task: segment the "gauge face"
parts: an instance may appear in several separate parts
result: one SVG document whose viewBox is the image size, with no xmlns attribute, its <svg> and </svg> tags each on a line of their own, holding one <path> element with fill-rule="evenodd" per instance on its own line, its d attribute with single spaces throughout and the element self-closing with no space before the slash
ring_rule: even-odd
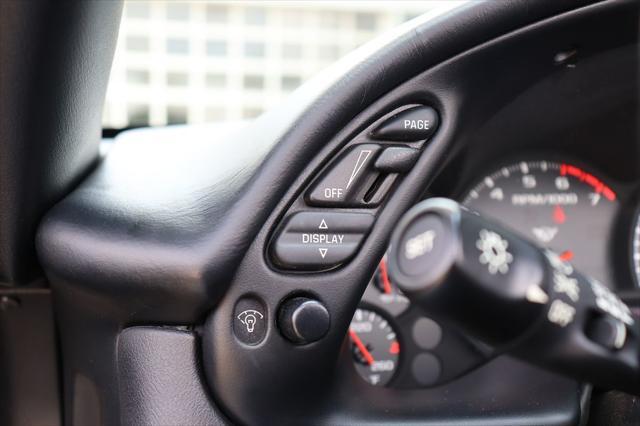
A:
<svg viewBox="0 0 640 426">
<path fill-rule="evenodd" d="M 373 385 L 384 386 L 392 379 L 397 368 L 400 348 L 396 333 L 388 321 L 374 311 L 363 309 L 357 309 L 351 323 L 349 330 L 349 335 L 354 364 L 357 371 L 364 380 Z"/>
<path fill-rule="evenodd" d="M 403 295 L 401 291 L 397 287 L 392 284 L 388 275 L 386 255 L 381 261 L 372 282 L 376 290 L 376 306 L 380 306 L 388 313 L 394 316 L 398 316 L 407 310 L 409 306 L 409 301 L 407 297 Z"/>
<path fill-rule="evenodd" d="M 498 221 L 527 237 L 539 245 L 553 249 L 565 260 L 569 261 L 587 274 L 606 283 L 611 283 L 609 243 L 618 206 L 615 192 L 596 176 L 570 164 L 545 161 L 519 162 L 505 167 L 485 177 L 468 192 L 463 202 L 467 207 L 487 217 Z"/>
</svg>

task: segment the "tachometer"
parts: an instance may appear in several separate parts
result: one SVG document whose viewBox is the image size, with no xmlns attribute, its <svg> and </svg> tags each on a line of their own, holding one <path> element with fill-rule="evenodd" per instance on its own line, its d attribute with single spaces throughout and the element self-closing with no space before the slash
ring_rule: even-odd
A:
<svg viewBox="0 0 640 426">
<path fill-rule="evenodd" d="M 535 241 L 540 245 L 554 250 L 564 259 L 572 262 L 581 270 L 604 282 L 611 283 L 610 257 L 608 244 L 618 207 L 614 190 L 594 175 L 570 164 L 546 161 L 529 161 L 506 166 L 485 177 L 468 192 L 462 203 L 471 209 L 499 221 Z"/>
<path fill-rule="evenodd" d="M 349 333 L 354 363 L 357 371 L 362 378 L 373 385 L 384 386 L 392 379 L 397 368 L 400 349 L 397 335 L 388 321 L 374 311 L 363 309 L 357 309 L 350 326 Z"/>
</svg>

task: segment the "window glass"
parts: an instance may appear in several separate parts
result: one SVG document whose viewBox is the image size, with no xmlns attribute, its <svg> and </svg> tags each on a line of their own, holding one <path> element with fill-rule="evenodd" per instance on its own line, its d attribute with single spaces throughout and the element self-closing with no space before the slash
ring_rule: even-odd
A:
<svg viewBox="0 0 640 426">
<path fill-rule="evenodd" d="M 225 88 L 227 85 L 227 78 L 226 74 L 220 73 L 207 73 L 205 77 L 205 83 L 208 88 Z"/>
<path fill-rule="evenodd" d="M 148 37 L 144 36 L 135 35 L 131 35 L 126 38 L 126 50 L 133 52 L 148 52 L 150 48 L 150 42 Z"/>
<path fill-rule="evenodd" d="M 126 4 L 125 11 L 126 17 L 134 19 L 138 18 L 147 19 L 150 17 L 150 3 L 146 1 L 140 0 L 134 1 L 128 1 Z"/>
<path fill-rule="evenodd" d="M 210 106 L 206 108 L 206 117 L 205 117 L 208 122 L 215 122 L 224 121 L 226 118 L 226 109 L 222 106 Z"/>
<path fill-rule="evenodd" d="M 260 7 L 248 7 L 245 12 L 245 22 L 249 25 L 266 25 L 266 12 L 264 8 Z"/>
<path fill-rule="evenodd" d="M 302 82 L 302 78 L 300 76 L 290 75 L 284 75 L 281 79 L 281 83 L 282 89 L 286 91 L 290 91 L 295 89 L 299 86 L 300 86 Z"/>
<path fill-rule="evenodd" d="M 187 86 L 188 84 L 188 74 L 185 72 L 171 72 L 167 73 L 167 85 L 170 86 Z"/>
<path fill-rule="evenodd" d="M 169 20 L 184 21 L 188 21 L 190 16 L 190 2 L 186 1 L 175 1 L 171 2 L 166 2 L 167 12 L 167 17 Z"/>
<path fill-rule="evenodd" d="M 208 40 L 206 43 L 206 52 L 208 56 L 223 57 L 227 55 L 227 45 L 226 41 L 222 40 Z"/>
<path fill-rule="evenodd" d="M 145 69 L 128 69 L 126 72 L 126 80 L 128 84 L 135 85 L 147 85 L 150 81 L 150 72 Z"/>
<path fill-rule="evenodd" d="M 302 57 L 303 50 L 302 45 L 298 44 L 287 43 L 282 46 L 282 52 L 283 58 L 290 59 L 298 59 Z"/>
<path fill-rule="evenodd" d="M 244 50 L 245 56 L 249 58 L 261 58 L 265 56 L 265 47 L 264 43 L 258 42 L 246 42 Z"/>
<path fill-rule="evenodd" d="M 166 119 L 167 124 L 172 125 L 187 124 L 187 107 L 183 106 L 171 105 L 167 107 L 167 121 Z"/>
<path fill-rule="evenodd" d="M 247 89 L 256 90 L 263 89 L 264 87 L 264 76 L 255 74 L 257 75 L 248 75 L 244 76 L 243 82 L 245 88 Z"/>
<path fill-rule="evenodd" d="M 377 28 L 377 18 L 376 14 L 372 13 L 358 13 L 355 15 L 356 23 L 356 27 L 358 30 L 373 31 Z"/>
<path fill-rule="evenodd" d="M 208 4 L 206 7 L 206 21 L 213 23 L 226 23 L 228 20 L 228 10 L 227 6 L 216 4 Z"/>
<path fill-rule="evenodd" d="M 334 61 L 340 58 L 340 46 L 336 45 L 321 45 L 318 49 L 318 54 L 320 59 L 326 61 Z"/>
<path fill-rule="evenodd" d="M 138 125 L 160 126 L 175 123 L 197 124 L 213 121 L 250 119 L 282 102 L 305 81 L 357 47 L 380 34 L 408 20 L 438 7 L 450 7 L 451 1 L 371 1 L 357 0 L 321 1 L 147 0 L 126 0 L 103 114 L 103 127 L 114 128 Z"/>
<path fill-rule="evenodd" d="M 150 112 L 150 108 L 148 104 L 136 103 L 138 104 L 129 104 L 128 106 L 127 119 L 128 117 L 129 126 L 136 127 L 149 125 Z"/>
<path fill-rule="evenodd" d="M 167 38 L 166 45 L 167 53 L 172 54 L 189 54 L 189 40 L 182 38 Z"/>
<path fill-rule="evenodd" d="M 320 27 L 326 29 L 336 29 L 340 27 L 340 22 L 341 12 L 331 10 L 329 11 L 320 11 L 319 16 Z"/>
</svg>

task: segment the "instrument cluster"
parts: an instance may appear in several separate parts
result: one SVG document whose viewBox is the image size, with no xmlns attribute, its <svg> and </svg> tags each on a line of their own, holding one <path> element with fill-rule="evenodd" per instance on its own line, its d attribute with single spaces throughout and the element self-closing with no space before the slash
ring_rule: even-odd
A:
<svg viewBox="0 0 640 426">
<path fill-rule="evenodd" d="M 640 187 L 616 181 L 586 164 L 569 161 L 528 157 L 504 162 L 486 172 L 475 173 L 452 193 L 427 195 L 444 195 L 458 200 L 470 210 L 499 223 L 524 236 L 536 244 L 554 251 L 564 260 L 597 279 L 615 291 L 634 289 L 640 282 L 640 202 Z M 349 333 L 350 354 L 355 370 L 362 379 L 372 385 L 404 388 L 433 386 L 452 379 L 491 359 L 491 349 L 443 327 L 426 313 L 412 306 L 407 298 L 397 290 L 389 279 L 384 258 L 365 293 L 353 319 Z"/>
</svg>

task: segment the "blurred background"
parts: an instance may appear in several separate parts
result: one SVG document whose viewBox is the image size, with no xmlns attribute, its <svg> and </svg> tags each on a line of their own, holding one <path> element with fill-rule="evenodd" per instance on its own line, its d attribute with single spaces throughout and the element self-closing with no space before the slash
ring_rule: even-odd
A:
<svg viewBox="0 0 640 426">
<path fill-rule="evenodd" d="M 171 124 L 195 124 L 249 119 L 278 103 L 301 84 L 320 70 L 381 33 L 447 2 L 431 1 L 179 1 L 130 0 L 126 2 L 104 110 L 103 127 L 108 129 Z"/>
</svg>

